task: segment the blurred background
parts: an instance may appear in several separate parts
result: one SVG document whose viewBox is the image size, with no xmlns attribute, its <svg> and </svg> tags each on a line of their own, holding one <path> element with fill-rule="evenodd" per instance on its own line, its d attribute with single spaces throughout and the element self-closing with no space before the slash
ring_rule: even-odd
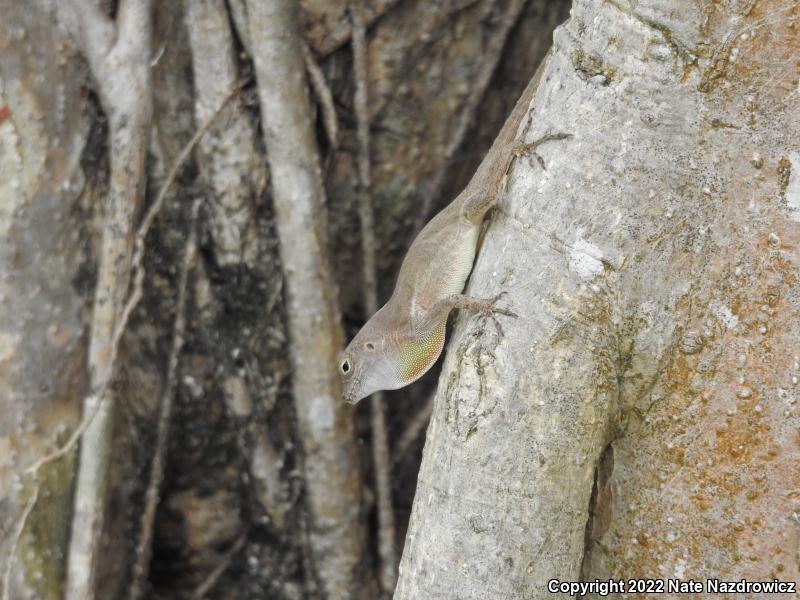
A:
<svg viewBox="0 0 800 600">
<path fill-rule="evenodd" d="M 328 584 L 314 564 L 337 556 L 337 548 L 325 548 L 327 532 L 342 525 L 307 512 L 309 485 L 335 496 L 343 488 L 323 467 L 309 470 L 307 461 L 340 459 L 314 446 L 293 396 L 292 350 L 268 148 L 281 137 L 266 130 L 261 72 L 270 65 L 254 65 L 253 54 L 264 49 L 250 1 L 194 0 L 152 3 L 152 38 L 140 44 L 151 74 L 152 106 L 139 113 L 115 109 L 140 92 L 136 71 L 106 65 L 91 49 L 107 39 L 137 39 L 135 2 L 67 3 L 6 1 L 0 28 L 0 225 L 3 239 L 0 291 L 0 515 L 5 598 L 62 598 L 66 592 L 69 529 L 94 530 L 90 591 L 71 588 L 69 597 L 317 599 Z M 553 29 L 569 16 L 567 0 L 364 0 L 302 0 L 295 15 L 299 42 L 290 48 L 307 96 L 324 195 L 315 215 L 328 232 L 322 256 L 337 294 L 330 318 L 349 340 L 367 318 L 359 200 L 366 194 L 374 217 L 374 254 L 378 303 L 388 299 L 404 252 L 420 227 L 463 188 L 551 44 Z M 374 408 L 366 400 L 355 409 L 336 406 L 346 424 L 336 440 L 359 480 L 347 490 L 354 525 L 348 527 L 351 578 L 366 599 L 389 595 L 407 527 L 438 366 L 411 387 L 385 395 L 385 430 L 376 437 Z M 86 522 L 72 520 L 77 468 L 86 469 L 70 433 L 85 425 L 90 393 L 115 396 L 109 432 L 110 452 L 96 451 L 107 463 L 106 490 Z M 141 231 L 142 264 L 109 295 L 118 308 L 141 272 L 141 295 L 114 343 L 121 318 L 118 309 L 103 343 L 97 341 L 97 290 L 103 290 L 104 233 L 122 238 L 129 259 Z M 354 16 L 361 20 L 363 73 L 354 68 Z M 368 183 L 358 169 L 365 150 L 356 130 L 368 122 Z M 126 202 L 131 193 L 126 229 L 116 230 L 108 215 Z M 149 229 L 140 229 L 147 210 L 162 200 Z M 295 287 L 320 276 L 310 271 L 295 277 Z M 355 101 L 360 85 L 366 99 L 360 114 Z M 36 465 L 58 446 L 65 452 Z M 311 306 L 306 320 L 319 318 Z M 105 515 L 102 528 L 91 519 Z"/>
</svg>

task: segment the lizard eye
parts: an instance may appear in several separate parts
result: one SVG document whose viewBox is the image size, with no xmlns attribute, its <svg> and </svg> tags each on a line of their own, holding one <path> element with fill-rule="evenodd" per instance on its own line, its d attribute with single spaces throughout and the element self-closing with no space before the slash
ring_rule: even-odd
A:
<svg viewBox="0 0 800 600">
<path fill-rule="evenodd" d="M 340 369 L 343 375 L 349 375 L 352 371 L 352 366 L 350 361 L 346 358 L 341 362 Z"/>
<path fill-rule="evenodd" d="M 375 345 L 371 342 L 366 342 L 364 346 L 366 350 L 372 351 L 375 349 Z"/>
</svg>

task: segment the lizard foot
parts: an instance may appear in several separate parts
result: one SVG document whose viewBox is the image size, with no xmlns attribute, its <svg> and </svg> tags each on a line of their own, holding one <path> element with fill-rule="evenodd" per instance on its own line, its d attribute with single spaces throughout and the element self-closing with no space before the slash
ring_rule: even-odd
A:
<svg viewBox="0 0 800 600">
<path fill-rule="evenodd" d="M 563 140 L 573 137 L 571 133 L 548 133 L 539 138 L 531 143 L 527 143 L 520 141 L 515 142 L 515 147 L 514 151 L 516 155 L 521 156 L 525 155 L 534 157 L 544 171 L 546 167 L 544 160 L 537 151 L 538 146 L 550 141 Z"/>
<path fill-rule="evenodd" d="M 485 300 L 485 306 L 481 308 L 483 313 L 488 315 L 501 314 L 509 317 L 518 318 L 518 315 L 509 309 L 498 307 L 497 303 L 501 298 L 507 294 L 507 292 L 503 291 L 491 299 Z"/>
<path fill-rule="evenodd" d="M 518 318 L 517 314 L 506 308 L 498 307 L 497 302 L 506 294 L 505 290 L 493 298 L 479 301 L 482 303 L 478 307 L 483 317 L 491 320 L 500 338 L 505 337 L 505 333 L 501 324 L 496 315 L 502 315 L 514 318 Z"/>
<path fill-rule="evenodd" d="M 498 307 L 497 302 L 507 293 L 504 291 L 493 298 L 477 301 L 480 303 L 475 306 L 480 310 L 483 317 L 491 320 L 500 338 L 506 337 L 501 324 L 496 315 L 502 315 L 514 318 L 518 318 L 517 314 L 506 308 Z"/>
</svg>

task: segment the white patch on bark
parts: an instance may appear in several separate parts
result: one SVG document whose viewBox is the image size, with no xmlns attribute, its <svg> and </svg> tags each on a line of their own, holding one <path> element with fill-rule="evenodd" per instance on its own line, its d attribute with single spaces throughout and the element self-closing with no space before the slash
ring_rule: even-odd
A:
<svg viewBox="0 0 800 600">
<path fill-rule="evenodd" d="M 677 560 L 674 572 L 674 576 L 679 579 L 681 579 L 684 577 L 685 571 L 687 564 L 684 559 L 681 558 Z"/>
<path fill-rule="evenodd" d="M 739 320 L 737 316 L 733 314 L 730 308 L 722 303 L 717 301 L 711 303 L 710 307 L 715 316 L 730 330 L 734 329 L 738 324 Z"/>
<path fill-rule="evenodd" d="M 4 237 L 9 233 L 14 213 L 36 190 L 37 175 L 43 171 L 43 164 L 46 153 L 45 144 L 45 134 L 42 129 L 37 100 L 19 84 L 8 90 L 0 79 L 0 106 L 8 106 L 12 112 L 4 122 L 0 123 L 0 196 L 5 199 L 0 208 L 0 237 Z"/>
<path fill-rule="evenodd" d="M 793 151 L 789 153 L 791 168 L 790 178 L 785 192 L 785 196 L 788 207 L 791 209 L 790 215 L 795 221 L 800 221 L 800 152 Z"/>
<path fill-rule="evenodd" d="M 570 270 L 576 273 L 584 279 L 589 279 L 603 272 L 603 268 L 602 260 L 603 256 L 602 251 L 594 245 L 578 236 L 571 249 L 569 264 Z"/>
</svg>

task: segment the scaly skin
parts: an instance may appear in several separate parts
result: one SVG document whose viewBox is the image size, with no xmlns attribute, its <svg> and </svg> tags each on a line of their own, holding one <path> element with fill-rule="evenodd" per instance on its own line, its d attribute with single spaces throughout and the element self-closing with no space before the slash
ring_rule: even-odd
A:
<svg viewBox="0 0 800 600">
<path fill-rule="evenodd" d="M 514 158 L 526 145 L 516 142 L 522 120 L 528 112 L 532 98 L 548 59 L 548 54 L 524 91 L 487 154 L 465 189 L 424 227 L 411 245 L 403 261 L 393 294 L 386 304 L 365 324 L 343 353 L 340 363 L 345 401 L 354 403 L 376 391 L 400 388 L 418 379 L 434 364 L 443 349 L 447 318 L 453 308 L 466 308 L 495 311 L 494 301 L 472 298 L 461 295 L 472 268 L 484 216 L 495 204 L 504 184 L 505 176 Z"/>
</svg>

